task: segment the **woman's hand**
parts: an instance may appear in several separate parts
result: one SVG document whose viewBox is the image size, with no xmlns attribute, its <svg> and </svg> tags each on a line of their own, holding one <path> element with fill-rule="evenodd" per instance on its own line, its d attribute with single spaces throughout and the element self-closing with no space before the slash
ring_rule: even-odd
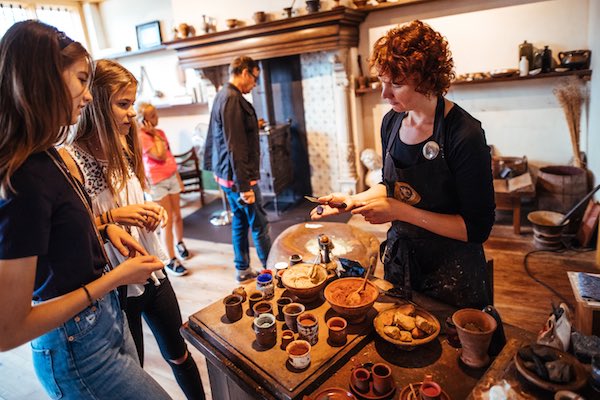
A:
<svg viewBox="0 0 600 400">
<path fill-rule="evenodd" d="M 163 262 L 158 257 L 154 256 L 143 255 L 127 259 L 111 272 L 118 276 L 116 278 L 120 285 L 133 284 L 146 284 L 152 273 L 164 267 Z"/>
<path fill-rule="evenodd" d="M 114 222 L 124 225 L 131 226 L 136 226 L 140 228 L 144 228 L 150 231 L 154 231 L 162 221 L 162 226 L 166 226 L 166 213 L 163 207 L 153 202 L 147 202 L 142 204 L 138 204 L 112 209 L 111 212 Z"/>
<path fill-rule="evenodd" d="M 322 204 L 312 209 L 310 213 L 311 219 L 315 220 L 320 219 L 327 216 L 334 215 L 349 211 L 356 207 L 357 203 L 352 197 L 352 196 L 341 193 L 334 193 L 318 198 L 318 201 Z M 328 203 L 338 204 L 345 203 L 346 207 L 345 208 L 335 207 L 331 207 Z"/>
<path fill-rule="evenodd" d="M 142 129 L 146 132 L 155 137 L 157 137 L 155 128 L 149 121 L 145 120 L 143 120 L 142 123 Z M 161 140 L 163 139 L 158 136 Z"/>
<path fill-rule="evenodd" d="M 252 189 L 246 192 L 240 192 L 240 197 L 245 204 L 251 204 L 255 203 L 256 200 L 254 191 Z"/>
<path fill-rule="evenodd" d="M 139 252 L 139 253 L 143 255 L 147 255 L 147 252 L 131 235 L 121 228 L 113 224 L 108 224 L 106 228 L 106 236 L 114 247 L 125 257 L 129 257 Z"/>
<path fill-rule="evenodd" d="M 386 197 L 373 200 L 367 203 L 357 205 L 351 212 L 354 214 L 360 214 L 364 217 L 366 221 L 372 224 L 380 224 L 390 222 L 397 219 L 395 215 L 400 207 L 405 203 L 403 203 L 395 199 Z"/>
</svg>

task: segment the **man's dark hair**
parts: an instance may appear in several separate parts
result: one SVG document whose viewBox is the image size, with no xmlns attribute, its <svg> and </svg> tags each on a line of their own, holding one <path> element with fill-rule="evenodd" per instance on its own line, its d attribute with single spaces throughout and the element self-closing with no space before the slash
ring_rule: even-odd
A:
<svg viewBox="0 0 600 400">
<path fill-rule="evenodd" d="M 259 68 L 259 64 L 250 57 L 246 56 L 241 56 L 234 59 L 229 66 L 229 75 L 240 75 L 246 68 L 251 74 L 255 68 Z"/>
</svg>

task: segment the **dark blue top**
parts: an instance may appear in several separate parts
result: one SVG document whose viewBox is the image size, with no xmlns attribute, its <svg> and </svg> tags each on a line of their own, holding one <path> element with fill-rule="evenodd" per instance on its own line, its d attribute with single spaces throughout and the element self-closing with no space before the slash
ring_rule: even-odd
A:
<svg viewBox="0 0 600 400">
<path fill-rule="evenodd" d="M 43 152 L 31 155 L 13 175 L 10 181 L 16 193 L 10 193 L 6 199 L 0 199 L 0 259 L 14 259 L 34 256 L 38 256 L 33 297 L 34 301 L 44 301 L 70 292 L 98 278 L 102 273 L 105 263 L 103 255 L 86 208 L 70 184 L 47 154 Z M 60 159 L 54 148 L 53 153 Z"/>
<path fill-rule="evenodd" d="M 482 243 L 488 238 L 494 223 L 495 215 L 495 206 L 491 166 L 491 155 L 481 123 L 456 104 L 445 117 L 444 126 L 445 143 L 444 148 L 444 155 L 448 166 L 454 177 L 454 188 L 449 194 L 453 199 L 452 213 L 456 213 L 462 216 L 465 222 L 469 242 Z M 394 141 L 390 152 L 397 168 L 405 168 L 429 161 L 422 154 L 423 145 L 431 139 L 427 139 L 421 143 L 414 145 L 408 145 L 399 140 Z M 381 129 L 382 144 L 384 158 L 390 136 L 399 134 L 395 127 L 400 127 L 404 114 L 391 110 L 383 118 Z M 435 183 L 436 177 L 432 175 L 431 182 Z"/>
</svg>

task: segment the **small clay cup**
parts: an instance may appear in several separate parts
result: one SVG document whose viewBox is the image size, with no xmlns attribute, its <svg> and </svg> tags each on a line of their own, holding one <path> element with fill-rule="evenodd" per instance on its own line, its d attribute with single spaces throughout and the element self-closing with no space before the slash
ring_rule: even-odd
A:
<svg viewBox="0 0 600 400">
<path fill-rule="evenodd" d="M 264 300 L 264 296 L 262 292 L 254 291 L 256 292 L 251 292 L 249 295 L 249 307 L 251 312 L 253 313 L 253 308 L 255 304 L 259 302 Z"/>
<path fill-rule="evenodd" d="M 263 348 L 268 348 L 272 347 L 276 344 L 277 338 L 277 328 L 274 315 L 272 314 L 262 314 L 255 318 L 253 324 L 254 329 L 256 337 L 256 341 L 259 346 Z"/>
<path fill-rule="evenodd" d="M 291 303 L 283 307 L 283 311 L 285 322 L 288 328 L 289 329 L 297 333 L 297 316 L 304 312 L 305 308 L 304 304 L 296 303 Z"/>
<path fill-rule="evenodd" d="M 287 346 L 293 341 L 295 340 L 295 336 L 293 331 L 289 330 L 283 330 L 282 333 L 281 344 L 281 348 L 282 350 L 286 350 Z"/>
<path fill-rule="evenodd" d="M 290 304 L 293 302 L 292 298 L 288 297 L 281 297 L 276 301 L 277 305 L 277 308 L 278 312 L 277 319 L 281 321 L 284 320 L 284 316 L 283 309 L 286 305 Z"/>
<path fill-rule="evenodd" d="M 232 294 L 224 298 L 223 303 L 225 306 L 225 313 L 227 318 L 230 322 L 234 322 L 242 318 L 243 311 L 242 306 L 243 301 L 242 296 L 236 294 Z"/>
<path fill-rule="evenodd" d="M 254 316 L 257 317 L 261 315 L 262 314 L 273 314 L 273 309 L 271 303 L 267 301 L 260 301 L 254 305 L 253 310 Z"/>
<path fill-rule="evenodd" d="M 377 363 L 372 366 L 371 372 L 371 376 L 373 381 L 373 388 L 375 393 L 379 395 L 383 395 L 390 392 L 392 389 L 394 384 L 392 374 L 391 368 L 387 364 L 383 363 Z"/>
<path fill-rule="evenodd" d="M 329 334 L 329 343 L 333 346 L 341 346 L 345 344 L 347 340 L 347 321 L 340 317 L 332 317 L 327 321 L 327 325 Z"/>
<path fill-rule="evenodd" d="M 302 262 L 302 256 L 298 254 L 294 254 L 289 257 L 289 264 L 292 265 L 298 264 Z"/>
<path fill-rule="evenodd" d="M 351 382 L 354 387 L 358 392 L 363 393 L 368 393 L 370 389 L 370 382 L 371 373 L 366 369 L 362 367 L 358 367 L 353 370 L 351 377 Z"/>
<path fill-rule="evenodd" d="M 288 359 L 292 367 L 298 369 L 303 369 L 307 368 L 310 363 L 311 359 L 310 350 L 311 352 L 311 344 L 304 340 L 294 340 L 286 347 L 286 351 L 288 355 Z"/>
<path fill-rule="evenodd" d="M 439 384 L 435 382 L 431 381 L 423 381 L 419 389 L 419 393 L 421 397 L 421 399 L 426 400 L 436 400 L 440 399 L 441 394 L 442 390 Z"/>
<path fill-rule="evenodd" d="M 297 316 L 297 327 L 299 335 L 299 338 L 308 341 L 313 347 L 318 341 L 318 318 L 312 313 L 305 312 Z"/>
<path fill-rule="evenodd" d="M 474 368 L 481 368 L 489 364 L 490 360 L 488 353 L 488 349 L 491 341 L 492 335 L 497 326 L 496 320 L 488 314 L 480 310 L 465 308 L 455 312 L 452 317 L 452 321 L 455 325 L 462 346 L 461 359 L 467 366 Z M 479 328 L 476 330 L 468 329 L 470 325 Z"/>
</svg>

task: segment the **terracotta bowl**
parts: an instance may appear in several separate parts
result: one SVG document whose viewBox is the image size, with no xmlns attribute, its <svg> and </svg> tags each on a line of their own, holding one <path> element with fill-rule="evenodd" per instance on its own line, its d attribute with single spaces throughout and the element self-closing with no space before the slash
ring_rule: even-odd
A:
<svg viewBox="0 0 600 400">
<path fill-rule="evenodd" d="M 356 305 L 349 305 L 346 301 L 347 296 L 354 291 L 358 290 L 364 278 L 340 278 L 330 283 L 325 289 L 324 294 L 325 298 L 335 312 L 347 320 L 348 323 L 355 324 L 364 321 L 370 308 L 372 307 L 379 295 L 379 290 L 377 286 L 368 281 L 360 303 Z"/>
<path fill-rule="evenodd" d="M 424 318 L 435 328 L 435 331 L 431 334 L 423 338 L 417 339 L 407 342 L 394 339 L 384 333 L 384 321 L 389 319 L 389 317 L 394 315 L 399 309 L 405 307 L 402 304 L 401 306 L 393 307 L 380 312 L 375 319 L 373 323 L 376 331 L 380 337 L 386 341 L 395 345 L 402 350 L 412 350 L 418 346 L 431 342 L 439 335 L 441 328 L 439 321 L 435 316 L 423 308 L 415 307 L 415 314 Z"/>
<path fill-rule="evenodd" d="M 281 276 L 281 281 L 284 287 L 293 295 L 298 298 L 298 302 L 305 304 L 305 303 L 309 303 L 317 299 L 321 291 L 326 284 L 327 280 L 327 270 L 320 265 L 315 265 L 317 277 L 316 283 L 306 282 L 306 279 L 300 279 L 296 278 L 303 275 L 307 276 L 314 264 L 299 263 L 284 270 L 283 274 Z"/>
</svg>

